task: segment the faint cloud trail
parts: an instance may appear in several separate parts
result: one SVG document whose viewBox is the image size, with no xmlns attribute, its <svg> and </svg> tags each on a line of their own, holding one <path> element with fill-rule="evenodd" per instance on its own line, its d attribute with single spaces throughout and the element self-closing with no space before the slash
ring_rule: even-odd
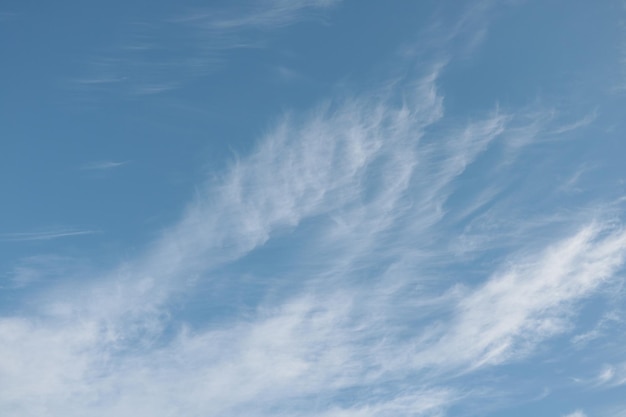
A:
<svg viewBox="0 0 626 417">
<path fill-rule="evenodd" d="M 110 170 L 124 166 L 130 163 L 130 161 L 98 161 L 96 162 L 92 162 L 84 164 L 80 167 L 81 170 L 96 171 L 103 171 Z"/>
<path fill-rule="evenodd" d="M 12 242 L 31 241 L 38 241 L 51 240 L 60 238 L 90 235 L 100 233 L 95 230 L 67 229 L 53 229 L 53 230 L 34 232 L 17 232 L 0 234 L 0 241 Z"/>
</svg>

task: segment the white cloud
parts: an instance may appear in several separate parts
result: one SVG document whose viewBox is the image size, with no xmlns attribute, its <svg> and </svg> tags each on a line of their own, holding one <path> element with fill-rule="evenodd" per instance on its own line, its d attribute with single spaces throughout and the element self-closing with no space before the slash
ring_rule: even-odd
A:
<svg viewBox="0 0 626 417">
<path fill-rule="evenodd" d="M 215 10 L 197 11 L 176 20 L 183 22 L 193 22 L 200 25 L 204 28 L 216 33 L 239 32 L 254 29 L 273 29 L 292 24 L 306 17 L 303 12 L 327 8 L 339 4 L 343 0 L 267 0 L 265 1 L 250 2 L 247 9 L 235 9 L 235 12 L 221 13 Z"/>
<path fill-rule="evenodd" d="M 67 278 L 68 275 L 77 274 L 80 270 L 80 262 L 75 259 L 67 257 L 55 255 L 37 255 L 35 256 L 30 256 L 20 259 L 10 270 L 6 275 L 10 282 L 9 288 L 21 288 L 46 281 L 55 280 L 62 278 Z"/>
<path fill-rule="evenodd" d="M 328 294 L 321 286 L 316 290 L 327 294 L 291 297 L 246 323 L 238 320 L 225 329 L 189 330 L 158 347 L 167 313 L 166 302 L 175 294 L 185 290 L 201 274 L 233 261 L 268 241 L 280 229 L 297 227 L 306 218 L 357 214 L 370 226 L 371 242 L 394 223 L 394 210 L 412 185 L 417 148 L 423 129 L 442 117 L 441 98 L 434 92 L 435 77 L 430 74 L 416 85 L 415 95 L 398 108 L 380 100 L 356 99 L 319 108 L 306 121 L 288 117 L 263 139 L 255 153 L 236 162 L 224 177 L 208 185 L 206 194 L 193 203 L 180 223 L 169 230 L 142 258 L 96 281 L 75 282 L 43 299 L 40 318 L 6 318 L 2 320 L 4 354 L 1 366 L 12 386 L 2 387 L 2 410 L 16 410 L 22 415 L 41 415 L 43 409 L 73 415 L 218 415 L 243 409 L 247 415 L 265 415 L 273 409 L 294 407 L 292 414 L 311 414 L 296 406 L 318 396 L 325 401 L 316 414 L 339 412 L 348 415 L 380 415 L 393 410 L 410 410 L 415 415 L 434 415 L 434 410 L 443 408 L 452 391 L 428 386 L 399 396 L 393 392 L 376 399 L 361 391 L 359 402 L 339 410 L 332 399 L 338 389 L 367 390 L 366 384 L 380 379 L 375 368 L 386 360 L 368 340 L 379 335 L 363 328 L 361 320 L 354 321 L 354 294 Z M 428 146 L 423 157 L 434 153 L 436 170 L 432 185 L 418 181 L 426 196 L 433 196 L 463 170 L 493 135 L 491 117 L 487 123 L 469 127 L 456 141 L 459 146 Z M 347 246 L 367 234 L 359 224 L 344 225 L 330 231 Z M 335 280 L 338 266 L 366 254 L 369 244 L 339 256 L 325 274 Z M 373 175 L 381 183 L 371 194 L 366 187 Z M 36 368 L 30 368 L 30 356 L 37 356 Z M 369 355 L 373 363 L 362 362 Z"/>
<path fill-rule="evenodd" d="M 617 364 L 609 365 L 605 365 L 603 368 L 593 380 L 592 384 L 597 387 L 611 388 L 619 386 L 626 384 L 626 363 L 619 363 Z"/>
<path fill-rule="evenodd" d="M 576 411 L 572 413 L 568 414 L 565 416 L 563 417 L 587 417 L 587 416 L 583 411 L 579 410 Z"/>
<path fill-rule="evenodd" d="M 129 163 L 129 161 L 99 161 L 87 163 L 81 166 L 81 169 L 86 170 L 92 170 L 99 171 L 115 169 L 125 165 Z"/>
<path fill-rule="evenodd" d="M 304 20 L 321 18 L 323 12 L 339 4 L 343 0 L 262 0 L 231 4 L 226 8 L 203 7 L 182 12 L 176 17 L 134 23 L 123 43 L 114 48 L 114 52 L 93 58 L 86 65 L 86 75 L 76 77 L 72 84 L 78 90 L 90 92 L 121 92 L 136 95 L 149 95 L 162 93 L 178 88 L 187 81 L 211 72 L 224 63 L 224 53 L 229 50 L 261 46 L 266 38 L 262 33 L 279 30 Z"/>
<path fill-rule="evenodd" d="M 623 321 L 620 312 L 615 310 L 610 310 L 602 316 L 595 326 L 591 330 L 577 334 L 572 337 L 572 343 L 578 348 L 584 348 L 591 342 L 606 336 L 609 331 L 613 329 L 615 325 Z M 617 299 L 621 298 L 619 294 L 613 294 Z"/>
<path fill-rule="evenodd" d="M 478 253 L 496 244 L 508 255 L 494 258 L 482 271 L 471 273 L 449 248 L 458 236 L 446 220 L 469 221 L 508 183 L 485 180 L 472 204 L 458 209 L 445 206 L 462 188 L 472 168 L 494 174 L 488 168 L 498 143 L 517 136 L 522 144 L 509 152 L 519 152 L 552 126 L 536 112 L 509 115 L 497 110 L 465 123 L 446 117 L 436 83 L 443 65 L 434 65 L 418 78 L 398 81 L 391 88 L 325 104 L 307 115 L 288 115 L 263 137 L 255 150 L 208 183 L 178 221 L 138 257 L 112 271 L 68 282 L 35 299 L 36 309 L 0 318 L 0 414 L 27 416 L 183 416 L 270 415 L 369 417 L 400 416 L 440 416 L 467 393 L 456 386 L 460 375 L 522 359 L 544 341 L 569 329 L 577 302 L 594 294 L 622 268 L 626 249 L 626 232 L 610 221 L 569 222 L 570 234 L 559 230 L 546 237 L 524 234 L 524 251 L 512 251 L 497 239 L 477 241 L 471 252 Z M 221 298 L 223 287 L 243 286 L 236 272 L 226 280 L 221 270 L 283 238 L 288 241 L 296 267 L 270 277 L 290 289 L 273 289 L 243 313 L 214 312 L 208 304 L 199 319 L 174 318 L 176 300 L 206 302 L 195 290 L 204 283 Z M 278 11 L 224 22 L 220 27 L 259 27 L 286 22 L 297 11 L 327 2 L 272 2 Z M 503 211 L 493 210 L 489 220 L 500 225 Z M 499 164 L 501 178 L 510 172 Z"/>
<path fill-rule="evenodd" d="M 597 119 L 598 115 L 597 110 L 596 110 L 573 122 L 565 124 L 554 129 L 551 133 L 559 135 L 565 133 L 580 129 L 586 127 L 590 125 Z"/>
<path fill-rule="evenodd" d="M 496 365 L 523 357 L 544 340 L 566 330 L 573 303 L 591 294 L 620 268 L 626 248 L 626 234 L 601 222 L 583 227 L 571 237 L 556 235 L 551 245 L 540 244 L 532 254 L 513 256 L 485 282 L 472 289 L 453 286 L 437 299 L 428 291 L 410 290 L 423 284 L 422 268 L 436 266 L 446 254 L 432 241 L 452 238 L 440 229 L 446 200 L 454 193 L 455 183 L 506 131 L 512 117 L 496 112 L 462 126 L 436 130 L 444 139 L 428 137 L 445 115 L 436 87 L 438 68 L 419 79 L 400 105 L 393 104 L 394 91 L 382 91 L 376 99 L 361 97 L 324 105 L 305 118 L 289 115 L 264 137 L 251 155 L 238 159 L 224 175 L 210 182 L 179 221 L 139 258 L 110 273 L 81 282 L 75 281 L 41 298 L 41 310 L 33 316 L 4 317 L 0 322 L 0 385 L 0 412 L 25 416 L 65 415 L 70 416 L 275 415 L 331 416 L 440 415 L 462 395 L 442 374 Z M 298 288 L 271 304 L 261 303 L 250 317 L 228 316 L 221 326 L 178 324 L 168 319 L 172 297 L 192 297 L 194 285 L 207 280 L 220 280 L 213 273 L 276 238 L 296 232 L 307 220 L 320 223 L 301 244 L 307 245 L 303 265 L 310 259 L 314 266 L 298 270 Z M 450 318 L 433 324 L 428 313 L 435 308 Z M 378 266 L 386 268 L 367 280 L 363 274 Z M 350 392 L 349 401 L 341 399 L 342 392 Z"/>
<path fill-rule="evenodd" d="M 472 368 L 501 363 L 517 356 L 526 354 L 540 342 L 546 338 L 562 332 L 568 328 L 569 308 L 573 302 L 591 293 L 600 285 L 622 268 L 626 251 L 626 232 L 619 229 L 613 230 L 592 224 L 583 228 L 573 236 L 565 239 L 528 259 L 516 260 L 476 290 L 470 293 L 459 303 L 453 324 L 435 344 L 427 359 L 436 361 L 439 366 L 468 366 Z"/>
<path fill-rule="evenodd" d="M 92 230 L 85 230 L 69 228 L 61 228 L 59 229 L 53 229 L 44 231 L 30 232 L 17 232 L 0 234 L 0 241 L 14 241 L 12 242 L 28 241 L 51 240 L 60 238 L 90 235 L 99 232 Z"/>
</svg>

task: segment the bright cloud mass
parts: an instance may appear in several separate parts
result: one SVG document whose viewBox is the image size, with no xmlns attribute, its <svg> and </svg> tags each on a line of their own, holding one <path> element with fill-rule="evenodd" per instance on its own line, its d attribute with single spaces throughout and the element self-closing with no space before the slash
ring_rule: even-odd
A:
<svg viewBox="0 0 626 417">
<path fill-rule="evenodd" d="M 31 4 L 10 0 L 0 6 L 3 56 L 1 146 L 4 212 L 0 240 L 0 415 L 10 417 L 156 417 L 193 416 L 412 417 L 519 416 L 626 417 L 626 292 L 626 206 L 624 57 L 626 7 L 619 1 L 465 1 L 247 0 L 228 2 L 131 2 Z"/>
</svg>

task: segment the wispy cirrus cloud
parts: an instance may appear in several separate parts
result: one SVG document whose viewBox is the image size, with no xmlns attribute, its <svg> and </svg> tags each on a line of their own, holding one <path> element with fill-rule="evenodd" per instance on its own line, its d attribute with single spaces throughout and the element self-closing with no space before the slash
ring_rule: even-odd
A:
<svg viewBox="0 0 626 417">
<path fill-rule="evenodd" d="M 189 13 L 175 20 L 182 22 L 194 22 L 208 30 L 220 33 L 231 32 L 241 32 L 251 30 L 262 30 L 273 29 L 292 24 L 302 19 L 309 18 L 304 12 L 327 9 L 339 5 L 344 0 L 296 0 L 292 1 L 278 0 L 265 0 L 263 1 L 253 1 L 228 12 L 222 12 L 215 10 L 201 10 Z"/>
<path fill-rule="evenodd" d="M 14 242 L 27 241 L 41 241 L 50 240 L 68 237 L 74 237 L 94 234 L 99 232 L 95 230 L 68 228 L 60 228 L 54 229 L 31 232 L 20 232 L 4 233 L 0 234 L 0 241 Z"/>
<path fill-rule="evenodd" d="M 93 162 L 86 163 L 80 166 L 80 170 L 97 171 L 103 171 L 110 170 L 121 167 L 130 163 L 130 161 L 97 161 Z"/>
<path fill-rule="evenodd" d="M 600 372 L 595 377 L 588 381 L 593 386 L 597 388 L 615 388 L 626 384 L 626 363 L 615 363 L 617 364 L 604 365 Z"/>
<path fill-rule="evenodd" d="M 619 277 L 626 253 L 626 233 L 617 217 L 600 211 L 589 215 L 585 206 L 561 205 L 543 211 L 536 190 L 520 187 L 519 172 L 530 173 L 519 157 L 558 126 L 539 109 L 493 110 L 466 121 L 447 114 L 438 84 L 445 65 L 439 60 L 385 87 L 331 100 L 304 114 L 288 114 L 268 130 L 251 153 L 237 157 L 226 170 L 205 183 L 179 219 L 140 255 L 110 270 L 79 280 L 68 280 L 37 298 L 37 309 L 0 317 L 0 412 L 28 416 L 175 416 L 274 415 L 363 417 L 406 416 L 443 416 L 450 407 L 482 393 L 466 389 L 463 378 L 530 358 L 541 345 L 574 327 L 577 306 Z M 536 210 L 522 222 L 510 214 L 512 205 Z M 500 196 L 512 186 L 518 191 L 513 202 Z M 461 237 L 474 242 L 463 250 L 453 251 Z M 553 214 L 559 209 L 576 213 L 567 217 Z M 523 138 L 523 146 L 510 146 L 511 139 Z M 549 175 L 543 182 L 558 186 Z"/>
<path fill-rule="evenodd" d="M 556 245 L 545 249 L 543 254 L 531 256 L 537 260 L 520 260 L 490 280 L 475 292 L 467 296 L 460 302 L 457 322 L 435 346 L 436 355 L 442 357 L 443 363 L 452 365 L 458 359 L 464 366 L 479 367 L 510 360 L 511 356 L 523 355 L 547 337 L 564 332 L 569 326 L 568 316 L 570 312 L 568 305 L 587 295 L 622 268 L 626 251 L 626 232 L 619 230 L 606 230 L 593 224 L 583 228 L 572 237 L 564 239 Z M 446 354 L 446 347 L 452 350 Z"/>
<path fill-rule="evenodd" d="M 89 74 L 74 79 L 74 86 L 82 90 L 93 91 L 122 92 L 134 95 L 150 95 L 176 89 L 191 79 L 210 73 L 224 62 L 224 53 L 228 50 L 261 46 L 266 38 L 262 33 L 279 30 L 304 20 L 319 19 L 322 12 L 340 4 L 342 0 L 263 0 L 244 2 L 237 6 L 221 9 L 207 7 L 181 11 L 177 16 L 142 22 L 135 22 L 124 44 L 118 45 L 111 53 L 93 57 L 87 65 Z"/>
<path fill-rule="evenodd" d="M 582 410 L 578 410 L 574 412 L 566 415 L 565 417 L 585 417 L 587 416 Z"/>
<path fill-rule="evenodd" d="M 590 113 L 575 121 L 558 127 L 551 133 L 559 135 L 565 133 L 579 129 L 590 125 L 596 120 L 598 116 L 597 110 Z"/>
<path fill-rule="evenodd" d="M 4 289 L 21 289 L 46 282 L 47 284 L 66 279 L 70 276 L 75 276 L 82 270 L 80 260 L 71 257 L 48 254 L 28 256 L 20 259 L 4 274 L 7 279 L 8 285 L 4 285 Z"/>
<path fill-rule="evenodd" d="M 5 317 L 0 320 L 0 359 L 6 383 L 0 385 L 0 409 L 27 415 L 63 412 L 67 416 L 220 415 L 237 413 L 255 416 L 283 414 L 307 416 L 334 415 L 368 417 L 395 415 L 437 416 L 469 394 L 454 382 L 462 375 L 524 359 L 543 341 L 567 331 L 576 302 L 592 295 L 622 267 L 626 246 L 625 232 L 605 221 L 572 224 L 573 233 L 556 233 L 551 239 L 526 242 L 534 250 L 502 257 L 492 271 L 475 275 L 476 285 L 458 286 L 461 262 L 450 258 L 447 248 L 457 235 L 446 228 L 446 219 L 454 217 L 446 203 L 457 195 L 468 170 L 491 169 L 487 161 L 513 126 L 518 133 L 526 116 L 496 111 L 466 123 L 447 119 L 437 85 L 441 65 L 433 65 L 431 71 L 376 93 L 329 102 L 306 115 L 288 115 L 263 137 L 255 151 L 236 160 L 224 174 L 209 182 L 181 219 L 140 257 L 92 281 L 74 282 L 42 299 L 40 311 L 34 317 Z M 238 275 L 227 271 L 242 267 L 240 261 L 284 240 L 291 261 L 270 278 L 277 288 L 249 301 L 248 314 L 214 312 L 206 292 L 187 290 L 209 286 L 220 298 L 239 285 Z M 181 296 L 191 305 L 203 305 L 204 313 L 192 320 L 167 318 Z M 485 193 L 482 204 L 495 204 L 492 193 Z M 493 249 L 488 245 L 475 247 L 474 254 Z M 221 314 L 221 325 L 211 324 L 213 314 Z M 448 317 L 432 322 L 435 310 Z M 231 273 L 235 278 L 226 284 L 223 277 Z M 263 282 L 263 268 L 254 273 Z M 398 90 L 404 99 L 398 105 Z"/>
</svg>

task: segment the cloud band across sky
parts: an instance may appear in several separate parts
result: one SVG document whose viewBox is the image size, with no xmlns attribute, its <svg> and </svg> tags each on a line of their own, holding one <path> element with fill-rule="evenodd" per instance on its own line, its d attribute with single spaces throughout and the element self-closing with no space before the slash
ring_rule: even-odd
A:
<svg viewBox="0 0 626 417">
<path fill-rule="evenodd" d="M 487 415 L 505 402 L 531 397 L 539 383 L 535 376 L 521 373 L 516 366 L 535 366 L 548 372 L 572 349 L 562 340 L 589 330 L 580 313 L 591 301 L 603 313 L 610 291 L 621 286 L 626 250 L 626 234 L 621 217 L 623 201 L 611 195 L 585 199 L 573 198 L 571 173 L 580 181 L 582 163 L 570 165 L 564 151 L 578 134 L 599 121 L 599 111 L 574 123 L 560 121 L 560 109 L 537 104 L 522 107 L 494 105 L 459 115 L 446 107 L 446 76 L 455 64 L 453 41 L 471 31 L 471 40 L 485 37 L 486 18 L 470 13 L 472 28 L 457 24 L 457 32 L 436 38 L 447 53 L 398 59 L 404 76 L 389 77 L 356 93 L 339 93 L 305 110 L 284 112 L 251 147 L 200 184 L 182 214 L 139 252 L 110 268 L 86 271 L 25 295 L 23 307 L 0 315 L 0 414 L 19 417 L 251 416 L 354 417 Z M 290 26 L 305 11 L 340 4 L 332 1 L 272 1 L 269 11 L 214 21 L 201 14 L 186 18 L 217 30 L 236 31 Z M 69 229 L 51 233 L 5 235 L 12 241 L 50 240 L 93 232 Z M 623 386 L 622 365 L 607 366 L 589 385 Z M 44 280 L 34 267 L 64 258 L 42 257 L 26 265 L 22 287 Z M 86 165 L 83 169 L 110 170 L 125 162 L 105 162 Z M 556 415 L 587 416 L 576 403 Z M 562 163 L 563 176 L 550 176 L 552 165 Z M 505 390 L 510 373 L 520 378 Z M 473 40 L 459 55 L 479 46 Z"/>
</svg>

